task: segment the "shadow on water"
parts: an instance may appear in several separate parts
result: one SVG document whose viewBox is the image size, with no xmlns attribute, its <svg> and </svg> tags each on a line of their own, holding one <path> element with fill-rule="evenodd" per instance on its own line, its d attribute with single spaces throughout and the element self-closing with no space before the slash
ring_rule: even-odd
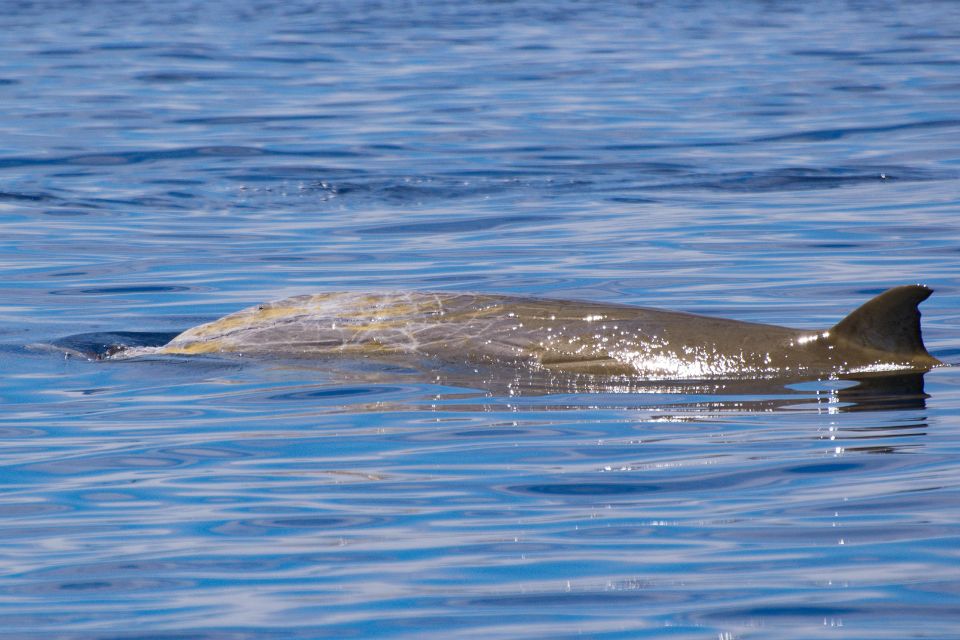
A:
<svg viewBox="0 0 960 640">
<path fill-rule="evenodd" d="M 857 384 L 841 391 L 837 394 L 840 402 L 850 404 L 843 411 L 878 411 L 926 408 L 925 400 L 930 396 L 924 392 L 924 373 L 905 373 L 899 375 L 867 376 L 844 378 Z"/>
<path fill-rule="evenodd" d="M 578 407 L 593 403 L 602 396 L 606 408 L 618 405 L 614 398 L 668 396 L 687 404 L 710 409 L 755 412 L 781 411 L 806 406 L 812 398 L 818 403 L 828 403 L 831 412 L 889 411 L 926 408 L 923 372 L 848 374 L 833 380 L 790 379 L 638 380 L 623 376 L 560 374 L 524 367 L 462 365 L 426 359 L 346 359 L 331 357 L 300 360 L 288 358 L 270 362 L 309 374 L 313 370 L 343 384 L 394 384 L 398 382 L 439 385 L 450 388 L 478 391 L 485 395 L 516 399 L 552 396 L 563 400 L 550 408 Z M 52 342 L 45 348 L 94 361 L 124 362 L 122 355 L 126 349 L 141 347 L 159 347 L 170 341 L 179 332 L 137 332 L 120 331 L 75 334 Z M 235 355 L 199 356 L 233 360 Z M 156 356 L 138 356 L 135 360 Z"/>
<path fill-rule="evenodd" d="M 712 411 L 771 412 L 813 407 L 811 402 L 832 412 L 892 411 L 924 409 L 929 396 L 924 390 L 924 372 L 847 375 L 834 380 L 784 379 L 662 380 L 652 381 L 594 376 L 559 376 L 538 371 L 514 372 L 505 375 L 503 371 L 476 370 L 472 379 L 464 371 L 449 375 L 433 372 L 431 380 L 453 387 L 479 387 L 493 394 L 513 397 L 559 395 L 572 397 L 571 407 L 591 405 L 591 396 L 604 397 L 602 405 L 609 408 L 618 404 L 614 397 L 638 396 L 676 397 L 680 403 Z"/>
</svg>

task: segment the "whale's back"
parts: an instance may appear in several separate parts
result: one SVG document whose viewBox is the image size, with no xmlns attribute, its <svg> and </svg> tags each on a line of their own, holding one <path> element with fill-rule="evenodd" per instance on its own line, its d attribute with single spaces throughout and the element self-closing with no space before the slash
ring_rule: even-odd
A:
<svg viewBox="0 0 960 640">
<path fill-rule="evenodd" d="M 930 294 L 926 287 L 899 287 L 865 304 L 829 331 L 810 331 L 624 305 L 478 294 L 408 292 L 370 293 L 329 293 L 299 296 L 251 307 L 181 333 L 161 350 L 173 354 L 225 353 L 266 354 L 300 357 L 321 356 L 388 357 L 411 354 L 444 360 L 531 366 L 574 373 L 633 375 L 651 379 L 794 376 L 883 365 L 904 368 L 928 368 L 939 363 L 923 349 L 917 305 Z"/>
</svg>

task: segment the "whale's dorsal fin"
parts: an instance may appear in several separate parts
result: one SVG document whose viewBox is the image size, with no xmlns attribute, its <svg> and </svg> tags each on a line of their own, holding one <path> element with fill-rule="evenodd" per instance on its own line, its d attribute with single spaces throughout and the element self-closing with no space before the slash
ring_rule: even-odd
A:
<svg viewBox="0 0 960 640">
<path fill-rule="evenodd" d="M 932 289 L 922 285 L 907 285 L 893 288 L 873 298 L 859 307 L 830 329 L 830 339 L 851 345 L 892 354 L 915 360 L 928 360 L 930 365 L 942 364 L 927 352 L 922 340 L 919 305 L 932 294 Z"/>
</svg>

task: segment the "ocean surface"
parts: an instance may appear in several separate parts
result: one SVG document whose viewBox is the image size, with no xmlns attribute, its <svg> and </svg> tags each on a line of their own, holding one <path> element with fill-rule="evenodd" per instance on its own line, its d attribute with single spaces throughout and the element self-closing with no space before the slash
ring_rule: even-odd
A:
<svg viewBox="0 0 960 640">
<path fill-rule="evenodd" d="M 127 331 L 157 339 L 250 305 L 301 293 L 398 289 L 503 293 L 642 305 L 804 328 L 826 328 L 887 286 L 924 282 L 936 291 L 922 306 L 926 346 L 945 363 L 960 364 L 960 8 L 955 2 L 497 2 L 21 1 L 0 1 L 0 636 L 33 640 L 245 640 L 335 638 L 460 638 L 883 639 L 960 637 L 960 368 L 941 368 L 912 379 L 741 385 L 676 383 L 557 388 L 512 380 L 508 371 L 436 379 L 401 364 L 218 357 L 153 357 L 103 362 L 84 357 Z"/>
</svg>

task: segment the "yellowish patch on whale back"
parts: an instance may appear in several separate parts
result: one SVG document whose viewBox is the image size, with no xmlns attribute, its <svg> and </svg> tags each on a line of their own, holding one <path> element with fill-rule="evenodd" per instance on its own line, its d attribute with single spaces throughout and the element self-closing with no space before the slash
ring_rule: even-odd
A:
<svg viewBox="0 0 960 640">
<path fill-rule="evenodd" d="M 208 327 L 210 332 L 215 332 L 225 333 L 234 329 L 264 325 L 279 320 L 308 313 L 308 309 L 302 306 L 286 306 L 282 307 L 266 307 L 248 312 L 242 312 L 228 316 L 203 326 Z"/>
<path fill-rule="evenodd" d="M 209 340 L 209 341 L 189 343 L 185 345 L 176 345 L 172 346 L 168 344 L 159 350 L 159 353 L 173 355 L 195 355 L 222 352 L 222 343 L 218 340 Z"/>
<path fill-rule="evenodd" d="M 205 340 L 228 333 L 235 330 L 244 329 L 265 325 L 271 322 L 307 313 L 307 309 L 301 306 L 289 306 L 287 307 L 266 307 L 261 309 L 247 310 L 226 316 L 218 320 L 195 327 L 184 332 L 177 339 L 186 339 Z"/>
</svg>

